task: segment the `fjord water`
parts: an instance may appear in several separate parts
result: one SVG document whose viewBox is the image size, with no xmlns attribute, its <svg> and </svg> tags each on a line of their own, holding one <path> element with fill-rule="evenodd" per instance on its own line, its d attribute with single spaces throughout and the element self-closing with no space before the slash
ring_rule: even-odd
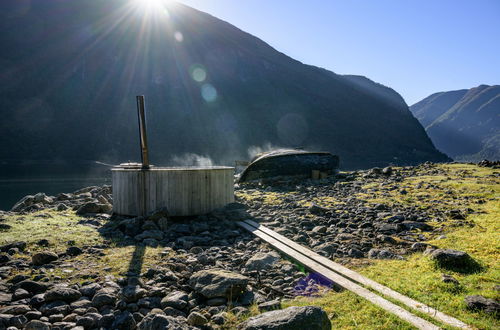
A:
<svg viewBox="0 0 500 330">
<path fill-rule="evenodd" d="M 95 185 L 111 184 L 111 176 L 110 167 L 96 164 L 21 164 L 0 164 L 0 210 L 10 210 L 14 204 L 24 196 L 43 192 L 49 195 L 56 195 L 63 192 L 67 193 L 72 192 L 84 187 Z"/>
</svg>

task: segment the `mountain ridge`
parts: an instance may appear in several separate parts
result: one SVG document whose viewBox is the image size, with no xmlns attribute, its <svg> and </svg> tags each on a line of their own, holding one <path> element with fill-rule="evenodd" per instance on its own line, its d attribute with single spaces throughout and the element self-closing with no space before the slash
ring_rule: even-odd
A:
<svg viewBox="0 0 500 330">
<path fill-rule="evenodd" d="M 472 88 L 446 92 L 435 93 L 411 106 L 410 109 L 422 124 L 438 149 L 444 152 L 457 160 L 464 161 L 479 161 L 483 159 L 495 160 L 500 159 L 500 120 L 498 116 L 500 112 L 500 85 L 483 85 Z"/>
<path fill-rule="evenodd" d="M 414 164 L 425 161 L 447 161 L 448 157 L 437 151 L 400 96 L 393 90 L 364 78 L 345 77 L 324 69 L 302 63 L 278 51 L 260 39 L 210 15 L 180 4 L 169 4 L 167 17 L 144 23 L 145 18 L 124 1 L 113 0 L 64 3 L 56 0 L 34 3 L 23 15 L 9 16 L 15 6 L 13 1 L 7 0 L 0 4 L 2 10 L 0 26 L 4 32 L 0 37 L 0 42 L 11 46 L 0 50 L 0 83 L 0 113 L 6 119 L 1 127 L 3 143 L 0 147 L 0 159 L 95 159 L 110 163 L 137 159 L 137 128 L 135 110 L 135 95 L 145 94 L 152 161 L 157 164 L 169 163 L 174 155 L 190 153 L 211 157 L 217 163 L 228 163 L 232 160 L 246 157 L 250 147 L 269 145 L 318 149 L 340 154 L 343 165 L 350 168 L 380 166 L 391 164 Z M 56 21 L 46 19 L 55 13 L 65 13 Z M 39 31 L 34 36 L 28 31 Z M 28 33 L 29 40 L 22 39 Z"/>
</svg>

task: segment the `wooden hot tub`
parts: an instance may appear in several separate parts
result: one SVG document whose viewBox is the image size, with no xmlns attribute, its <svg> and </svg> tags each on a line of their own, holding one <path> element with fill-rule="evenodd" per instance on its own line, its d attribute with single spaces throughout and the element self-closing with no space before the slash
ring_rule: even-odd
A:
<svg viewBox="0 0 500 330">
<path fill-rule="evenodd" d="M 152 167 L 147 169 L 131 166 L 117 166 L 112 169 L 113 205 L 113 212 L 121 215 L 142 216 L 162 207 L 167 207 L 170 216 L 188 216 L 205 214 L 234 201 L 234 168 L 221 166 L 201 167 Z"/>
</svg>

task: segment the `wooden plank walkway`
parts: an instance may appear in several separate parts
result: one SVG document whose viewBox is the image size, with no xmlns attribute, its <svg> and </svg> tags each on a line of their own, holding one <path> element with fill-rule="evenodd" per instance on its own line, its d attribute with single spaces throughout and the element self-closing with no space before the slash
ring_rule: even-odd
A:
<svg viewBox="0 0 500 330">
<path fill-rule="evenodd" d="M 376 282 L 365 277 L 358 273 L 328 259 L 294 242 L 266 227 L 250 220 L 238 221 L 238 225 L 254 234 L 270 244 L 275 248 L 291 257 L 310 269 L 319 273 L 328 278 L 340 286 L 350 291 L 355 293 L 389 312 L 394 314 L 412 324 L 420 329 L 440 329 L 437 326 L 413 314 L 405 309 L 370 291 L 361 285 L 363 285 L 393 299 L 398 301 L 411 308 L 426 314 L 439 321 L 451 326 L 464 329 L 472 329 L 467 325 L 459 320 L 438 311 L 424 304 L 418 302 Z"/>
</svg>

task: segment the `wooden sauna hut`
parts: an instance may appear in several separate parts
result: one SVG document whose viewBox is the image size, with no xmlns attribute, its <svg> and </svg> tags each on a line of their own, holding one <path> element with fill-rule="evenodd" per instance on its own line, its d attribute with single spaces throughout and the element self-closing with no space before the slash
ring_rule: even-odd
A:
<svg viewBox="0 0 500 330">
<path fill-rule="evenodd" d="M 216 166 L 156 167 L 149 165 L 146 130 L 144 97 L 138 95 L 137 99 L 142 163 L 126 163 L 112 168 L 113 204 L 113 212 L 120 215 L 137 216 L 143 216 L 157 209 L 166 207 L 170 216 L 188 216 L 205 214 L 234 201 L 234 167 Z"/>
</svg>

